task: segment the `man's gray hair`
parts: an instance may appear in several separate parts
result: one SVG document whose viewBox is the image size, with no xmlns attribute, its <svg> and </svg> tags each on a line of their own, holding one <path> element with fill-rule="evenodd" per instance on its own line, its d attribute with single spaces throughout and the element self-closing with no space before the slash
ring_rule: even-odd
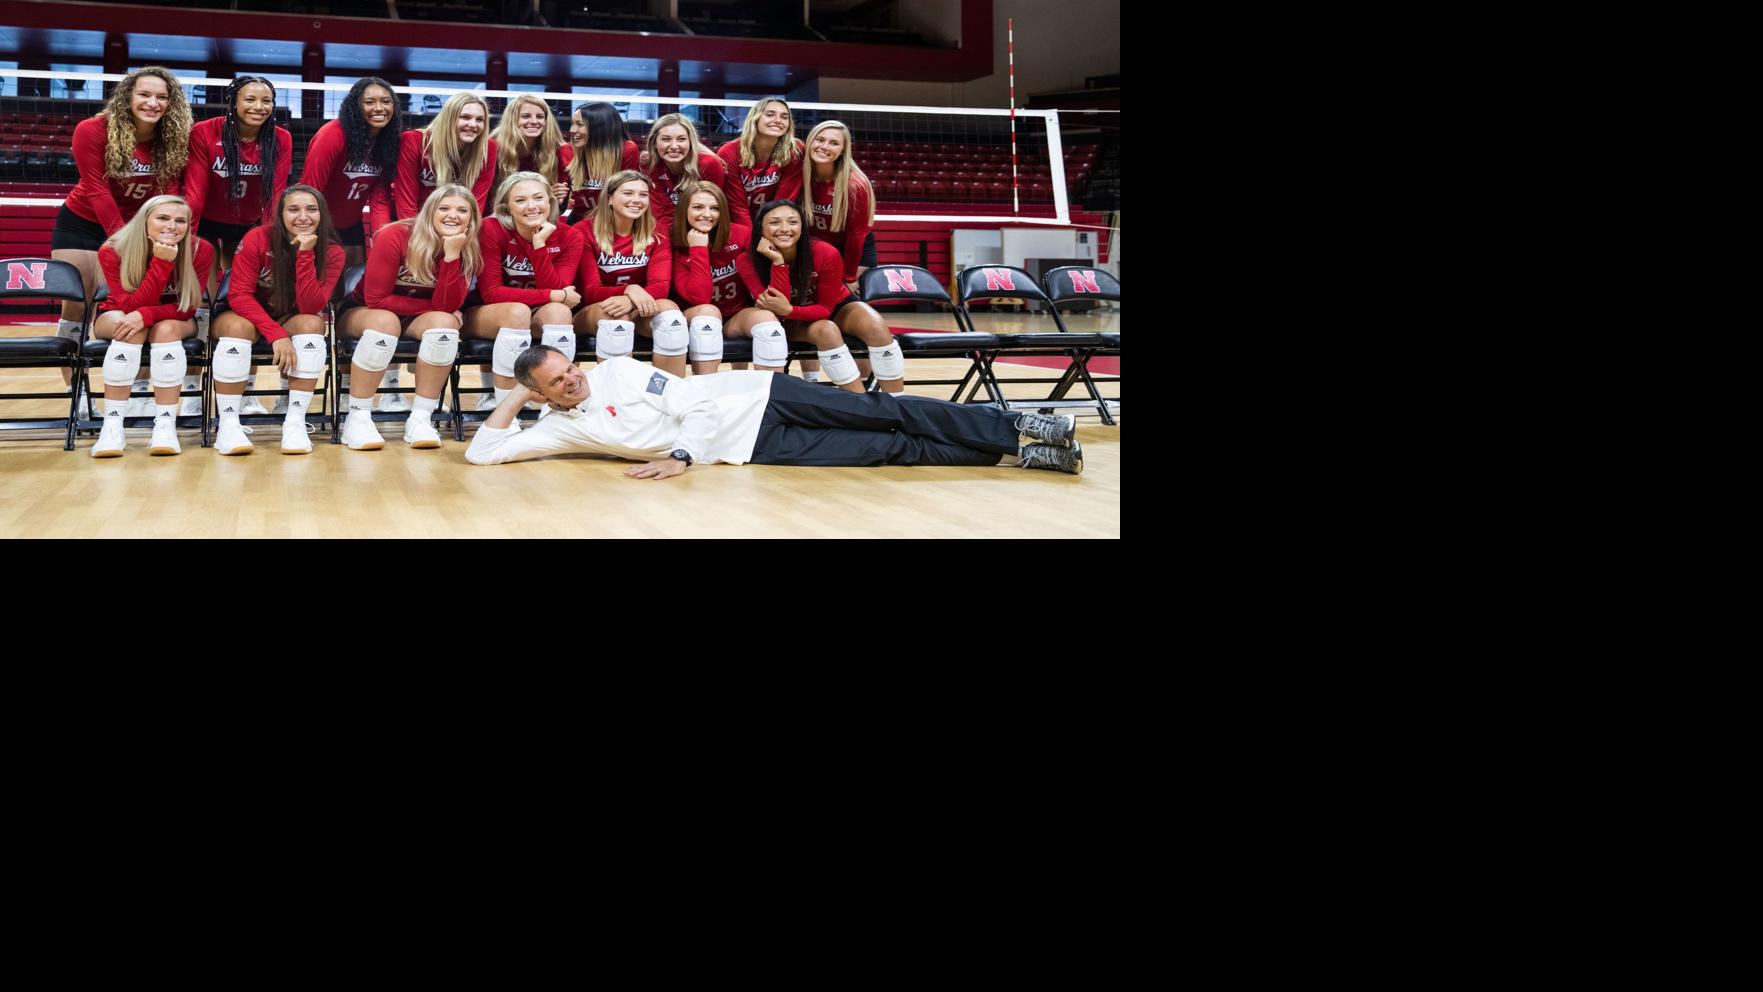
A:
<svg viewBox="0 0 1763 992">
<path fill-rule="evenodd" d="M 562 356 L 562 352 L 555 348 L 542 344 L 534 344 L 521 353 L 514 362 L 514 376 L 520 384 L 534 391 L 539 391 L 539 385 L 535 378 L 535 371 L 546 359 L 547 355 L 557 355 Z"/>
</svg>

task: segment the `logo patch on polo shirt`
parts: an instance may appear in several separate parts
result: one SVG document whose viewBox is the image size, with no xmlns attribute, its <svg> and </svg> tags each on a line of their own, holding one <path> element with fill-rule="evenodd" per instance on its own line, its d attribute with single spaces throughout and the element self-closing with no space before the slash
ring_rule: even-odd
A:
<svg viewBox="0 0 1763 992">
<path fill-rule="evenodd" d="M 660 373 L 655 373 L 651 378 L 647 388 L 647 392 L 656 395 L 662 395 L 668 383 L 666 377 Z"/>
</svg>

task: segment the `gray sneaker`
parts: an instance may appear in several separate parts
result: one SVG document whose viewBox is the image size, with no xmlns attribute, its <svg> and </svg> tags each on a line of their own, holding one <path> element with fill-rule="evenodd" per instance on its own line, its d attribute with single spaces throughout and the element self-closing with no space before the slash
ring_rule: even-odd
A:
<svg viewBox="0 0 1763 992">
<path fill-rule="evenodd" d="M 1036 441 L 1062 446 L 1075 444 L 1076 417 L 1069 415 L 1046 415 L 1034 413 L 1024 413 L 1017 418 L 1014 426 L 1019 433 Z"/>
<path fill-rule="evenodd" d="M 1083 465 L 1081 446 L 1074 439 L 1069 446 L 1047 443 L 1036 443 L 1023 446 L 1019 454 L 1019 467 L 1027 469 L 1045 469 L 1071 474 L 1081 474 Z"/>
</svg>

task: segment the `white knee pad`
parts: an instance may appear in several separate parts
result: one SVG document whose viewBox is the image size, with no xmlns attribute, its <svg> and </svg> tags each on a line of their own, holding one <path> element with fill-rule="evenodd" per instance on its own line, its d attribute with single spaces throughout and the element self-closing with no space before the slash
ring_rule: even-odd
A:
<svg viewBox="0 0 1763 992">
<path fill-rule="evenodd" d="M 757 364 L 772 366 L 783 366 L 788 362 L 789 346 L 782 324 L 776 321 L 766 321 L 752 327 L 752 347 L 753 361 Z"/>
<path fill-rule="evenodd" d="M 824 373 L 831 382 L 841 386 L 857 379 L 860 373 L 847 345 L 841 344 L 837 349 L 817 352 Z"/>
<path fill-rule="evenodd" d="M 214 381 L 222 383 L 241 383 L 251 380 L 250 369 L 251 341 L 230 337 L 221 337 L 216 340 L 211 364 Z"/>
<path fill-rule="evenodd" d="M 541 343 L 562 353 L 566 359 L 573 363 L 576 355 L 577 341 L 572 325 L 568 324 L 546 324 L 541 326 Z"/>
<path fill-rule="evenodd" d="M 879 380 L 898 380 L 904 378 L 905 368 L 902 350 L 897 341 L 892 341 L 885 345 L 873 345 L 869 347 L 869 355 L 875 377 Z"/>
<path fill-rule="evenodd" d="M 107 386 L 130 387 L 136 380 L 140 367 L 143 345 L 139 343 L 128 343 L 112 340 L 106 353 L 103 371 L 103 381 Z"/>
<path fill-rule="evenodd" d="M 596 357 L 603 361 L 611 358 L 628 356 L 634 347 L 634 322 L 620 320 L 603 320 L 598 323 L 596 333 Z"/>
<path fill-rule="evenodd" d="M 316 378 L 323 372 L 327 358 L 326 338 L 321 334 L 295 334 L 291 338 L 295 353 L 295 369 L 291 377 L 305 379 Z"/>
<path fill-rule="evenodd" d="M 436 328 L 423 332 L 418 354 L 419 360 L 432 366 L 450 366 L 457 356 L 458 348 L 459 330 L 450 328 Z"/>
<path fill-rule="evenodd" d="M 669 310 L 656 315 L 651 319 L 651 334 L 654 344 L 653 353 L 659 356 L 676 356 L 688 354 L 690 337 L 687 323 L 682 313 L 676 310 Z"/>
<path fill-rule="evenodd" d="M 188 367 L 183 345 L 181 341 L 151 345 L 150 381 L 155 388 L 183 387 Z"/>
<path fill-rule="evenodd" d="M 691 361 L 720 361 L 723 354 L 723 323 L 720 316 L 701 316 L 692 319 L 689 324 L 689 356 Z"/>
<path fill-rule="evenodd" d="M 532 343 L 530 330 L 504 327 L 499 330 L 494 342 L 492 365 L 492 370 L 495 375 L 513 378 L 515 361 Z"/>
<path fill-rule="evenodd" d="M 370 329 L 364 332 L 357 343 L 353 356 L 353 363 L 364 370 L 372 372 L 383 372 L 390 364 L 394 357 L 398 341 L 397 337 Z"/>
</svg>

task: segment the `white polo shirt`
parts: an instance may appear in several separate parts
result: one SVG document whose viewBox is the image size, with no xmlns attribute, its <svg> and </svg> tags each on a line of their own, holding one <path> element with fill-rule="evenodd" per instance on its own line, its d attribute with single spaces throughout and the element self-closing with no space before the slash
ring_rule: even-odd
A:
<svg viewBox="0 0 1763 992">
<path fill-rule="evenodd" d="M 681 447 L 697 462 L 742 464 L 751 458 L 775 374 L 761 371 L 729 371 L 683 379 L 626 356 L 599 362 L 587 373 L 589 396 L 574 408 L 552 413 L 530 428 L 480 428 L 465 454 L 469 463 L 485 465 L 563 454 L 586 453 L 640 461 L 656 460 Z"/>
</svg>

